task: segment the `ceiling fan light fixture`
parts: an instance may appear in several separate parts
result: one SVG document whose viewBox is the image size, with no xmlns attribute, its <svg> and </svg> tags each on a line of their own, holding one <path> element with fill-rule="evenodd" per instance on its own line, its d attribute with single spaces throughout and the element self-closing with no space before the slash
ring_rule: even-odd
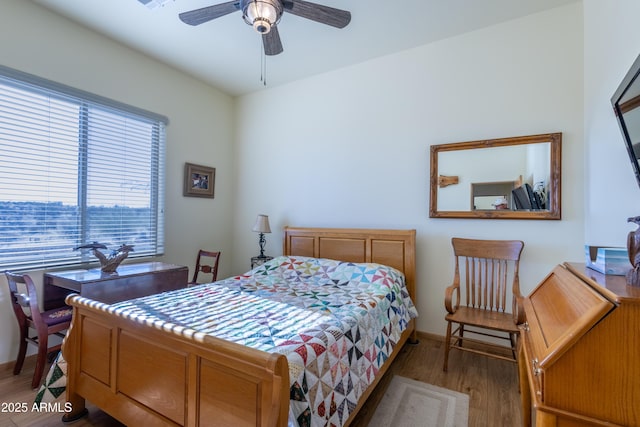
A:
<svg viewBox="0 0 640 427">
<path fill-rule="evenodd" d="M 255 30 L 259 33 L 263 34 L 267 34 L 271 29 L 271 24 L 268 20 L 261 18 L 256 18 L 253 23 L 253 26 Z"/>
<path fill-rule="evenodd" d="M 272 26 L 278 23 L 281 17 L 283 12 L 281 4 L 278 0 L 248 0 L 243 2 L 243 18 L 247 24 L 252 25 L 257 32 L 262 34 L 266 34 L 270 31 Z"/>
</svg>

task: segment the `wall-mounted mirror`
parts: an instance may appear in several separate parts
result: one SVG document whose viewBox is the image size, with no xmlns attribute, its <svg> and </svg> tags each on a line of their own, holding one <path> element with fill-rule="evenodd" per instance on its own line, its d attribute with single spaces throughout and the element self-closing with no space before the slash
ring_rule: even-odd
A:
<svg viewBox="0 0 640 427">
<path fill-rule="evenodd" d="M 501 219 L 561 219 L 560 187 L 561 183 L 561 133 L 545 134 L 445 144 L 431 146 L 430 153 L 431 172 L 430 179 L 430 198 L 429 215 L 433 218 L 478 218 Z"/>
</svg>

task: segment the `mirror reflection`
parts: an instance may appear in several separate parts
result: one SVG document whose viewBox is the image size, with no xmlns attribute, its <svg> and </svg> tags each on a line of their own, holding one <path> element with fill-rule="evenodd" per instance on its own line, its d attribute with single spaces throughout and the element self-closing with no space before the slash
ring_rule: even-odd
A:
<svg viewBox="0 0 640 427">
<path fill-rule="evenodd" d="M 560 183 L 560 155 L 561 133 L 509 138 L 437 145 L 431 147 L 431 186 L 430 217 L 510 218 L 531 219 L 560 219 L 559 187 Z"/>
</svg>

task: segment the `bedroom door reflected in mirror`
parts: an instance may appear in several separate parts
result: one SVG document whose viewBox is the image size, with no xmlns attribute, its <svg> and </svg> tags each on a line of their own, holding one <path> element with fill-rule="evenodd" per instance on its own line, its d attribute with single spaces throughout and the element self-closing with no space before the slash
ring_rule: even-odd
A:
<svg viewBox="0 0 640 427">
<path fill-rule="evenodd" d="M 500 219 L 561 219 L 560 187 L 561 179 L 561 133 L 545 134 L 434 145 L 430 148 L 430 198 L 429 215 L 433 218 L 477 218 Z"/>
</svg>

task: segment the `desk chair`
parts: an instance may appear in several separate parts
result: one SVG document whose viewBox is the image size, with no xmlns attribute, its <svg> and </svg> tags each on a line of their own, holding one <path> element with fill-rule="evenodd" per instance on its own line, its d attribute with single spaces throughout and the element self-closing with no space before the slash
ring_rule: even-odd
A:
<svg viewBox="0 0 640 427">
<path fill-rule="evenodd" d="M 517 325 L 524 322 L 524 311 L 520 306 L 522 298 L 519 286 L 519 260 L 524 245 L 523 241 L 501 240 L 480 240 L 453 238 L 452 242 L 455 258 L 455 270 L 453 284 L 445 289 L 445 301 L 447 328 L 443 370 L 447 372 L 448 366 L 449 349 L 453 348 L 505 360 L 516 362 L 516 342 L 519 331 Z M 512 295 L 512 313 L 506 311 L 508 290 Z M 502 345 L 499 340 L 509 340 L 509 345 Z M 457 325 L 456 329 L 452 331 L 452 325 Z"/>
<path fill-rule="evenodd" d="M 10 293 L 10 298 L 20 331 L 20 346 L 13 372 L 15 376 L 20 373 L 24 362 L 28 343 L 35 345 L 38 349 L 36 365 L 31 385 L 34 389 L 39 388 L 48 354 L 60 350 L 61 344 L 49 347 L 48 342 L 49 335 L 56 335 L 64 339 L 65 334 L 61 331 L 68 329 L 71 323 L 72 311 L 71 307 L 65 306 L 41 312 L 38 306 L 36 288 L 31 278 L 27 275 L 15 274 L 5 270 L 5 273 Z M 33 329 L 36 334 L 30 336 L 29 329 Z"/>
<path fill-rule="evenodd" d="M 192 279 L 189 285 L 193 285 L 198 284 L 199 273 L 211 274 L 210 280 L 201 283 L 215 282 L 217 279 L 217 275 L 219 260 L 222 252 L 217 251 L 208 251 L 200 249 L 197 256 L 194 274 Z"/>
</svg>

